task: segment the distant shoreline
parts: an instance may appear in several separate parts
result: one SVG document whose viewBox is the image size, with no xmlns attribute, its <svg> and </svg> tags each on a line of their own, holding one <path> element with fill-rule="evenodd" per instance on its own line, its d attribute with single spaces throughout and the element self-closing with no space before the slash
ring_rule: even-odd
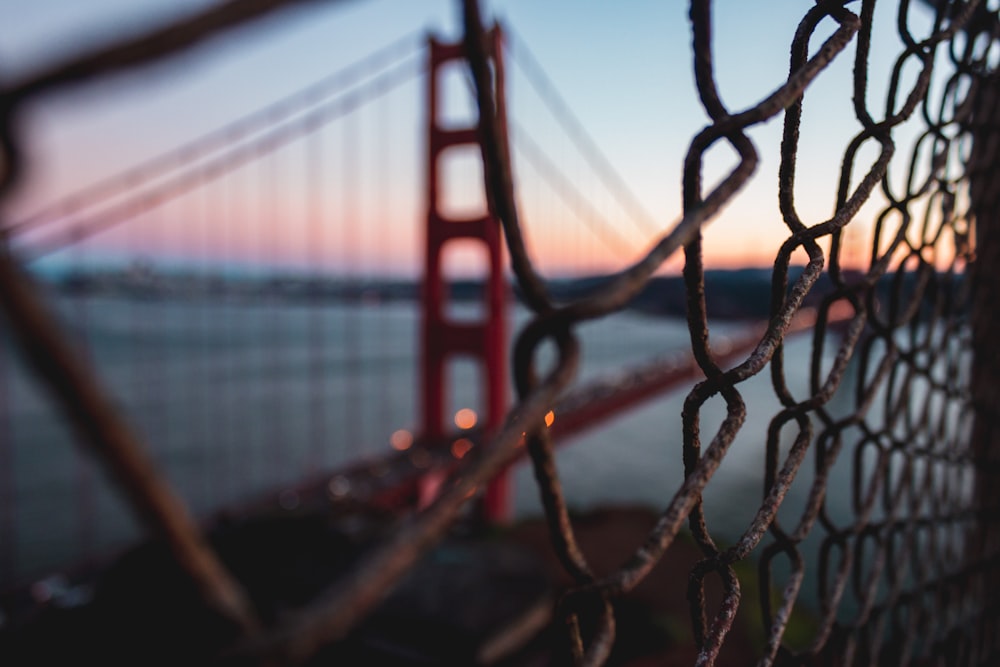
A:
<svg viewBox="0 0 1000 667">
<path fill-rule="evenodd" d="M 146 265 L 136 265 L 128 268 L 93 268 L 55 272 L 38 275 L 39 280 L 55 293 L 66 296 L 107 296 L 124 298 L 197 300 L 225 299 L 237 302 L 277 302 L 293 304 L 368 303 L 373 305 L 386 302 L 417 301 L 421 298 L 421 285 L 418 279 L 313 275 L 287 272 L 266 274 L 209 274 L 186 270 L 158 270 Z M 770 316 L 773 271 L 769 268 L 709 270 L 704 276 L 708 317 L 736 320 L 760 320 Z M 656 317 L 685 317 L 687 297 L 682 276 L 659 276 L 653 278 L 628 306 L 628 310 Z M 567 302 L 584 297 L 605 285 L 612 277 L 604 275 L 548 280 L 548 288 L 556 301 Z M 478 300 L 483 292 L 483 282 L 463 278 L 450 285 L 450 298 L 458 303 Z M 816 305 L 833 287 L 824 273 L 804 305 Z M 801 275 L 802 267 L 791 267 L 789 281 Z M 519 291 L 512 285 L 512 293 L 516 299 Z"/>
</svg>

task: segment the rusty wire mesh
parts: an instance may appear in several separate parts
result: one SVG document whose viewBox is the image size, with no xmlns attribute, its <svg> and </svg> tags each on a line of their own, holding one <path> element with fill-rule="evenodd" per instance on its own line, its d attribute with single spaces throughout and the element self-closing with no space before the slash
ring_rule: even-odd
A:
<svg viewBox="0 0 1000 667">
<path fill-rule="evenodd" d="M 565 305 L 553 304 L 520 236 L 503 128 L 486 123 L 488 181 L 493 205 L 504 223 L 515 272 L 537 317 L 520 336 L 514 357 L 520 397 L 529 400 L 542 388 L 558 385 L 575 358 L 573 325 L 620 309 L 671 253 L 684 246 L 689 326 L 693 353 L 707 378 L 688 393 L 683 412 L 685 482 L 675 492 L 654 530 L 619 570 L 594 574 L 576 544 L 545 429 L 533 431 L 528 443 L 555 545 L 563 564 L 579 585 L 562 599 L 576 660 L 599 665 L 609 654 L 615 632 L 610 598 L 634 588 L 672 543 L 686 518 L 704 557 L 690 574 L 689 595 L 700 664 L 713 664 L 740 605 L 740 583 L 732 566 L 760 546 L 759 579 L 765 640 L 760 662 L 771 665 L 779 654 L 792 657 L 781 641 L 807 574 L 803 543 L 812 532 L 822 542 L 812 555 L 820 608 L 816 631 L 798 658 L 821 655 L 834 663 L 907 664 L 919 658 L 988 665 L 995 657 L 991 587 L 997 565 L 992 536 L 993 505 L 983 490 L 995 483 L 972 441 L 970 294 L 969 268 L 973 255 L 971 171 L 996 161 L 980 129 L 976 161 L 969 154 L 973 125 L 995 123 L 996 114 L 982 102 L 995 61 L 996 15 L 977 3 L 937 3 L 933 30 L 926 36 L 910 34 L 910 2 L 899 3 L 897 24 L 904 47 L 895 64 L 883 115 L 874 112 L 866 95 L 874 2 L 865 1 L 856 15 L 842 3 L 818 3 L 806 12 L 792 40 L 789 79 L 772 94 L 744 112 L 735 112 L 725 107 L 714 81 L 710 2 L 691 2 L 695 75 L 699 96 L 713 123 L 694 138 L 684 162 L 684 215 L 647 255 L 592 298 Z M 759 156 L 746 130 L 785 111 L 777 194 L 788 235 L 774 262 L 771 322 L 753 353 L 731 369 L 719 368 L 710 349 L 700 231 L 752 176 Z M 800 118 L 810 85 L 835 58 L 849 58 L 854 41 L 854 109 L 861 130 L 845 149 L 834 215 L 818 222 L 800 219 L 794 199 Z M 769 367 L 774 392 L 783 407 L 768 427 L 763 499 L 752 521 L 732 547 L 716 545 L 702 511 L 701 495 L 743 425 L 746 410 L 738 385 Z M 833 286 L 819 306 L 813 339 L 809 393 L 795 396 L 784 373 L 783 340 L 794 315 L 825 270 Z M 868 266 L 850 276 L 841 265 L 842 235 L 862 206 L 878 192 L 888 202 L 877 218 Z M 494 119 L 476 3 L 465 2 L 469 49 L 483 118 Z M 719 186 L 703 192 L 702 166 L 705 153 L 721 140 L 729 143 L 741 159 Z M 852 504 L 846 519 L 830 510 L 826 492 L 831 470 L 841 456 L 852 463 Z M 814 467 L 807 495 L 790 525 L 777 521 L 780 506 L 810 452 Z M 562 354 L 556 370 L 545 381 L 535 377 L 534 353 L 544 339 L 554 339 Z M 717 432 L 701 433 L 700 410 L 715 394 L 724 397 L 728 412 Z M 897 146 L 892 130 L 919 113 L 927 125 L 913 146 Z M 597 600 L 602 608 L 595 630 L 583 638 L 577 616 Z M 853 391 L 855 409 L 842 416 L 825 407 L 836 391 Z M 832 18 L 839 27 L 810 57 L 808 48 L 819 23 Z M 887 170 L 896 151 L 907 157 L 903 191 L 896 188 Z M 880 152 L 860 179 L 859 147 L 876 141 Z M 717 605 L 707 603 L 705 579 L 717 575 L 725 592 Z M 800 248 L 810 256 L 805 271 L 792 279 L 789 258 Z M 921 70 L 908 90 L 899 75 L 911 58 Z M 941 66 L 951 68 L 935 98 L 929 94 Z M 842 386 L 849 362 L 857 365 L 854 386 Z M 849 314 L 838 328 L 831 324 L 845 308 Z M 823 360 L 828 348 L 837 350 L 831 364 Z M 785 430 L 795 436 L 789 445 L 782 442 Z"/>
<path fill-rule="evenodd" d="M 704 557 L 689 575 L 689 596 L 700 664 L 713 664 L 741 606 L 741 581 L 733 566 L 751 557 L 758 561 L 762 624 L 761 665 L 786 660 L 843 664 L 993 664 L 997 658 L 996 454 L 990 452 L 992 423 L 974 410 L 973 387 L 991 387 L 995 362 L 978 359 L 973 373 L 972 352 L 989 346 L 990 295 L 972 289 L 971 276 L 988 285 L 990 269 L 972 261 L 987 234 L 973 226 L 995 216 L 997 14 L 978 2 L 938 1 L 930 34 L 910 34 L 909 1 L 898 3 L 900 52 L 883 113 L 876 113 L 866 91 L 875 2 L 818 2 L 807 9 L 792 40 L 789 76 L 772 94 L 739 113 L 726 107 L 714 82 L 710 1 L 691 1 L 694 67 L 698 93 L 711 123 L 692 139 L 684 164 L 684 214 L 646 255 L 589 298 L 562 305 L 551 300 L 522 240 L 504 127 L 498 125 L 481 16 L 475 0 L 464 0 L 466 43 L 478 99 L 490 202 L 503 224 L 515 274 L 535 318 L 519 336 L 513 357 L 519 400 L 490 444 L 465 460 L 452 482 L 429 508 L 408 520 L 334 591 L 276 628 L 261 630 L 225 576 L 191 543 L 189 569 L 221 609 L 242 620 L 249 638 L 240 651 L 296 662 L 349 631 L 448 526 L 471 495 L 518 455 L 525 431 L 556 552 L 578 585 L 563 596 L 559 611 L 568 621 L 571 653 L 580 664 L 602 664 L 615 637 L 611 599 L 635 587 L 673 543 L 686 521 Z M 611 314 L 626 305 L 670 255 L 684 249 L 691 349 L 706 378 L 690 391 L 683 410 L 683 482 L 665 504 L 658 523 L 628 561 L 614 572 L 593 572 L 577 546 L 543 419 L 572 379 L 580 353 L 574 325 Z M 746 130 L 783 113 L 784 125 L 777 193 L 788 234 L 773 263 L 772 317 L 755 350 L 733 368 L 719 368 L 712 356 L 700 245 L 701 231 L 754 175 L 759 155 Z M 821 221 L 800 219 L 794 199 L 800 117 L 811 85 L 833 60 L 853 58 L 857 136 L 846 146 L 834 213 Z M 741 382 L 767 372 L 781 406 L 767 430 L 762 502 L 740 538 L 727 548 L 716 543 L 702 509 L 702 495 L 745 421 Z M 13 118 L 21 103 L 40 92 L 164 56 L 216 31 L 293 2 L 228 2 L 181 27 L 71 63 L 5 90 L 1 109 L 4 194 L 17 179 L 21 154 Z M 783 338 L 824 273 L 832 287 L 821 298 L 813 334 L 810 390 L 797 393 L 785 379 Z M 842 267 L 842 236 L 867 201 L 882 201 L 868 260 L 860 271 Z M 811 639 L 793 650 L 783 638 L 806 581 L 815 587 L 818 609 Z M 719 142 L 729 143 L 740 159 L 720 184 L 704 191 L 702 157 Z M 22 320 L 20 278 L 4 268 L 4 305 L 15 326 Z M 826 487 L 835 466 L 848 466 L 852 482 L 845 513 Z M 726 415 L 718 429 L 702 431 L 701 408 L 716 395 L 726 402 Z M 898 145 L 893 131 L 915 114 L 927 124 L 913 146 Z M 544 374 L 536 367 L 535 352 L 547 340 L 559 347 L 558 361 Z M 836 391 L 853 394 L 853 408 L 844 415 L 827 407 Z M 791 512 L 782 504 L 796 479 L 808 484 Z M 868 142 L 878 146 L 878 156 L 866 166 L 857 157 Z M 805 251 L 810 261 L 801 273 L 790 270 L 794 252 Z M 838 25 L 820 45 L 812 44 L 820 24 Z M 722 589 L 718 602 L 706 595 L 706 583 L 715 577 Z M 904 85 L 900 72 L 911 61 L 920 73 Z M 166 532 L 188 530 L 165 519 Z"/>
</svg>

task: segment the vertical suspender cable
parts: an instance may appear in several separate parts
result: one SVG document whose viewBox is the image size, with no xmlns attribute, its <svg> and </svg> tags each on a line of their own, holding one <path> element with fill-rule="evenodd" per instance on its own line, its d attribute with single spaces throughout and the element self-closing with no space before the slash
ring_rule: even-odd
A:
<svg viewBox="0 0 1000 667">
<path fill-rule="evenodd" d="M 309 436 L 307 463 L 307 471 L 311 478 L 326 466 L 328 455 L 328 446 L 325 417 L 326 399 L 324 331 L 324 320 L 327 310 L 323 261 L 324 251 L 324 220 L 325 202 L 323 141 L 326 133 L 320 129 L 304 143 L 304 180 L 307 208 L 306 253 L 309 277 L 315 289 L 310 296 L 308 316 L 308 402 Z"/>
<path fill-rule="evenodd" d="M 197 217 L 196 261 L 192 262 L 191 275 L 194 290 L 191 316 L 192 328 L 195 334 L 191 342 L 192 353 L 198 359 L 197 376 L 194 380 L 201 389 L 190 406 L 190 422 L 181 446 L 187 450 L 186 457 L 196 451 L 203 451 L 210 439 L 207 432 L 210 423 L 213 401 L 217 400 L 214 389 L 216 380 L 214 365 L 218 359 L 212 352 L 210 335 L 215 331 L 210 326 L 208 283 L 208 255 L 210 251 L 209 229 L 212 225 L 211 217 L 210 194 L 205 182 L 200 177 Z M 197 485 L 193 474 L 185 474 L 185 486 L 181 489 L 196 515 L 206 512 L 204 505 L 199 506 Z"/>
<path fill-rule="evenodd" d="M 278 163 L 279 150 L 262 158 L 261 167 L 262 182 L 261 192 L 264 199 L 261 235 L 261 268 L 273 277 L 267 281 L 265 299 L 262 311 L 265 317 L 262 335 L 265 351 L 264 382 L 270 395 L 265 411 L 268 416 L 268 423 L 265 435 L 271 469 L 267 479 L 277 481 L 283 485 L 287 483 L 290 470 L 287 464 L 289 454 L 283 432 L 284 404 L 284 388 L 282 380 L 282 363 L 283 329 L 287 324 L 287 312 L 280 289 L 280 251 L 272 237 L 278 230 L 287 229 L 287 221 L 279 219 L 278 197 L 283 193 L 279 183 L 282 173 Z"/>
<path fill-rule="evenodd" d="M 373 338 L 372 367 L 369 372 L 376 384 L 377 407 L 373 412 L 374 421 L 378 427 L 373 440 L 380 445 L 387 442 L 392 430 L 401 425 L 392 423 L 394 414 L 391 403 L 392 397 L 391 357 L 393 353 L 388 329 L 392 322 L 387 316 L 390 311 L 385 300 L 378 300 L 378 314 L 374 319 L 376 327 Z M 375 133 L 374 192 L 394 192 L 398 185 L 389 173 L 390 159 L 388 135 L 392 128 L 392 120 L 389 113 L 391 106 L 388 98 L 379 101 L 375 114 Z M 389 201 L 390 197 L 380 195 L 373 203 L 371 216 L 375 239 L 392 239 L 397 221 L 391 219 Z M 387 277 L 386 257 L 375 257 L 373 265 L 382 278 Z M 374 243 L 372 253 L 382 244 Z"/>
<path fill-rule="evenodd" d="M 348 282 L 352 285 L 349 307 L 350 316 L 345 317 L 345 373 L 347 389 L 344 402 L 345 412 L 345 431 L 353 458 L 361 454 L 361 430 L 359 420 L 364 419 L 360 413 L 363 408 L 359 395 L 360 380 L 358 312 L 360 308 L 359 290 L 360 280 L 359 265 L 357 256 L 358 250 L 359 200 L 358 189 L 360 184 L 358 176 L 359 157 L 358 136 L 358 116 L 352 112 L 344 121 L 343 171 L 341 176 L 343 184 L 344 218 L 344 259 Z"/>
<path fill-rule="evenodd" d="M 230 487 L 227 465 L 230 449 L 241 440 L 236 430 L 240 421 L 236 415 L 247 407 L 238 401 L 236 372 L 237 362 L 247 356 L 243 343 L 238 340 L 238 323 L 245 321 L 244 314 L 238 306 L 235 291 L 241 287 L 237 282 L 239 249 L 238 236 L 234 230 L 234 217 L 231 203 L 235 200 L 246 201 L 249 194 L 241 185 L 246 170 L 239 170 L 221 181 L 216 206 L 217 224 L 221 224 L 224 230 L 223 237 L 229 264 L 229 274 L 221 276 L 229 304 L 229 317 L 221 323 L 226 341 L 226 359 L 224 376 L 219 397 L 221 415 L 218 438 L 213 439 L 212 444 L 215 451 L 210 460 L 209 475 L 206 480 L 209 499 L 209 507 L 213 510 L 223 503 Z M 247 451 L 244 458 L 248 467 L 250 462 L 251 452 Z M 249 438 L 243 444 L 249 446 Z"/>
</svg>

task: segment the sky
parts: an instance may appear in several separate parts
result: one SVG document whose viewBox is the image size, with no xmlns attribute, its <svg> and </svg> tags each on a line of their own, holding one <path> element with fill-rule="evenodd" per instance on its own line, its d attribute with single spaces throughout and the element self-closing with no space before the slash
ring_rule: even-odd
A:
<svg viewBox="0 0 1000 667">
<path fill-rule="evenodd" d="M 588 170 L 513 63 L 507 62 L 514 141 L 537 142 L 564 170 L 577 198 L 566 203 L 516 146 L 516 177 L 529 243 L 543 269 L 555 274 L 616 270 L 632 262 L 680 217 L 681 166 L 690 138 L 708 122 L 693 85 L 687 3 L 637 0 L 631 2 L 492 0 L 487 10 L 513 29 L 513 49 L 526 45 L 580 122 L 653 219 L 653 228 L 634 225 Z M 273 102 L 406 35 L 435 34 L 446 40 L 460 36 L 456 1 L 352 0 L 306 5 L 221 38 L 169 62 L 82 88 L 48 96 L 30 105 L 24 126 L 30 170 L 3 215 L 17 221 L 53 200 Z M 224 261 L 412 275 L 419 271 L 424 179 L 422 84 L 416 79 L 375 104 L 327 127 L 316 141 L 324 156 L 311 158 L 305 143 L 214 186 L 232 201 L 218 205 L 224 195 L 195 194 L 56 257 L 64 261 L 139 254 L 149 261 Z M 10 82 L 71 54 L 211 3 L 206 0 L 0 0 L 0 21 L 11 28 L 0 32 L 0 78 Z M 785 79 L 790 38 L 812 0 L 772 0 L 762 12 L 734 0 L 714 5 L 715 66 L 722 99 L 734 111 L 753 104 Z M 852 46 L 817 81 L 807 97 L 802 132 L 797 193 L 800 213 L 807 223 L 822 222 L 832 211 L 842 151 L 858 128 L 851 105 Z M 786 231 L 776 208 L 781 116 L 750 131 L 763 159 L 753 182 L 704 232 L 707 266 L 769 265 Z M 894 7 L 880 3 L 872 57 L 872 107 L 881 108 L 879 81 L 887 79 L 898 44 L 893 27 Z M 459 216 L 482 207 L 477 161 L 467 153 L 444 166 Z M 706 187 L 717 181 L 735 163 L 731 150 L 719 144 L 705 160 Z M 480 254 L 472 243 L 455 251 L 455 273 L 473 271 Z M 460 77 L 453 77 L 446 109 L 461 121 L 465 102 Z M 356 225 L 328 224 L 321 232 L 309 231 L 307 219 L 316 215 L 354 219 Z M 853 233 L 857 246 L 865 244 L 872 225 L 862 219 Z M 828 19 L 811 44 L 813 51 L 836 26 Z M 569 214 L 574 207 L 604 218 L 599 224 Z M 310 172 L 303 166 L 310 159 L 322 162 L 322 170 Z M 926 23 L 928 12 L 916 9 L 914 23 Z M 320 191 L 320 204 L 303 203 Z M 665 269 L 679 270 L 678 256 Z M 870 163 L 875 151 L 861 151 Z M 878 209 L 873 203 L 860 218 Z"/>
</svg>

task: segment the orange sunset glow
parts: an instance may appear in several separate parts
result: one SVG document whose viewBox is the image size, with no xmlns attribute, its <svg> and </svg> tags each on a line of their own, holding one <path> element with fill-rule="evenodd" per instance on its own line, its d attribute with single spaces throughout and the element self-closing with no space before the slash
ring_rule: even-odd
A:
<svg viewBox="0 0 1000 667">
<path fill-rule="evenodd" d="M 141 91 L 54 104 L 31 129 L 39 136 L 30 174 L 11 206 L 14 220 L 25 220 L 63 198 L 72 215 L 55 214 L 41 229 L 18 238 L 26 254 L 63 266 L 84 261 L 208 267 L 223 264 L 332 275 L 419 277 L 423 266 L 424 227 L 427 210 L 426 81 L 414 63 L 373 76 L 371 97 L 344 95 L 242 134 L 233 147 L 212 149 L 189 166 L 174 158 L 161 175 L 147 160 L 226 128 L 228 123 L 280 102 L 375 47 L 360 39 L 322 65 L 308 61 L 280 69 L 295 81 L 256 75 L 248 90 L 221 83 L 226 58 L 208 59 L 195 92 L 166 80 L 152 82 Z M 561 277 L 617 272 L 636 262 L 680 220 L 682 169 L 689 138 L 707 121 L 689 80 L 683 12 L 677 9 L 677 40 L 658 40 L 655 54 L 624 49 L 619 60 L 590 62 L 595 81 L 615 82 L 613 93 L 601 92 L 537 40 L 542 64 L 552 66 L 552 82 L 609 168 L 596 168 L 516 65 L 507 72 L 511 149 L 519 215 L 529 252 L 544 276 Z M 829 148 L 843 145 L 859 131 L 849 103 L 850 65 L 844 60 L 833 63 L 810 98 L 831 100 L 804 108 L 795 189 L 795 213 L 807 227 L 824 222 L 833 209 L 842 167 Z M 770 266 L 789 232 L 777 207 L 777 153 L 765 148 L 755 178 L 701 231 L 705 267 L 723 269 Z M 442 153 L 437 194 L 441 211 L 453 219 L 482 217 L 486 209 L 481 158 L 466 146 Z M 781 76 L 752 76 L 747 63 L 722 50 L 717 74 L 728 81 L 733 108 L 772 89 Z M 860 269 L 871 259 L 859 249 L 869 247 L 885 198 L 879 192 L 860 210 L 841 251 L 841 265 Z M 476 112 L 461 70 L 444 77 L 440 111 L 446 124 L 473 123 Z M 734 168 L 738 156 L 722 141 L 700 157 L 704 194 Z M 485 262 L 472 241 L 448 249 L 446 274 L 457 279 L 483 276 Z M 80 192 L 114 179 L 131 184 L 97 206 L 76 211 Z M 860 148 L 848 178 L 855 186 L 879 154 L 871 140 Z M 761 148 L 779 144 L 782 123 L 776 120 L 750 129 L 750 138 Z M 717 30 L 738 44 L 742 26 L 723 11 Z M 759 58 L 786 68 L 786 50 L 760 46 Z M 676 252 L 657 270 L 661 275 L 680 273 L 684 253 Z M 202 105 L 205 89 L 236 91 Z M 800 248 L 791 261 L 802 265 L 808 259 Z M 905 125 L 898 130 L 904 139 L 917 131 Z M 663 86 L 638 85 L 663 79 Z M 667 69 L 654 63 L 678 63 Z"/>
</svg>

